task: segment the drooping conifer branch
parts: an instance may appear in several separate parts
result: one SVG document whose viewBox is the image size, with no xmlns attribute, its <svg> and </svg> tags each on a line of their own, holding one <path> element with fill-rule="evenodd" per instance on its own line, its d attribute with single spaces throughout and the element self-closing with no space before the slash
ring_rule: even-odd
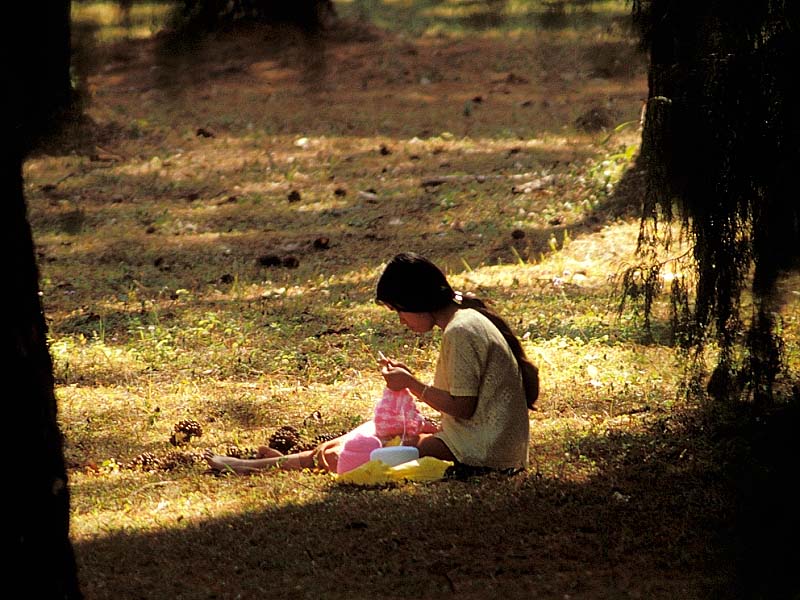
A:
<svg viewBox="0 0 800 600">
<path fill-rule="evenodd" d="M 669 227 L 659 226 L 679 219 L 692 245 L 697 278 L 691 310 L 690 342 L 699 348 L 710 338 L 717 342 L 720 352 L 710 391 L 716 396 L 730 397 L 748 389 L 756 400 L 767 400 L 781 368 L 781 340 L 776 331 L 780 301 L 775 289 L 782 274 L 800 262 L 800 203 L 791 183 L 791 167 L 800 159 L 800 101 L 793 80 L 800 49 L 800 9 L 796 3 L 765 0 L 741 4 L 712 0 L 691 3 L 674 0 L 634 0 L 633 14 L 650 57 L 648 102 L 639 161 L 647 174 L 639 249 L 643 259 L 657 255 L 656 246 L 670 244 Z M 750 288 L 754 306 L 752 316 L 742 315 L 743 294 Z M 689 296 L 677 294 L 683 303 L 688 311 Z"/>
</svg>

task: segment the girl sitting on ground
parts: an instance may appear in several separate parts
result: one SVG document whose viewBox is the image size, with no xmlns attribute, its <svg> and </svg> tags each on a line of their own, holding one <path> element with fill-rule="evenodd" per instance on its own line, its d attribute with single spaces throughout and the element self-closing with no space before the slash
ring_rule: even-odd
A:
<svg viewBox="0 0 800 600">
<path fill-rule="evenodd" d="M 416 333 L 426 333 L 436 327 L 442 328 L 442 339 L 433 381 L 430 385 L 421 381 L 402 362 L 383 356 L 380 361 L 381 374 L 390 390 L 408 389 L 419 400 L 441 413 L 441 424 L 438 432 L 426 427 L 416 438 L 403 442 L 418 447 L 420 457 L 430 456 L 465 466 L 500 470 L 525 468 L 528 464 L 529 432 L 528 409 L 532 409 L 538 395 L 538 370 L 527 358 L 519 340 L 504 321 L 477 298 L 463 296 L 455 292 L 440 269 L 429 260 L 415 253 L 401 253 L 387 264 L 377 284 L 376 301 L 397 312 L 401 323 Z M 285 456 L 271 449 L 265 449 L 261 459 L 239 459 L 210 454 L 205 458 L 213 469 L 245 474 L 276 467 L 287 469 L 322 468 L 335 472 L 337 460 L 345 442 L 356 434 L 374 435 L 374 423 L 368 422 L 348 434 L 324 443 L 313 450 Z"/>
</svg>

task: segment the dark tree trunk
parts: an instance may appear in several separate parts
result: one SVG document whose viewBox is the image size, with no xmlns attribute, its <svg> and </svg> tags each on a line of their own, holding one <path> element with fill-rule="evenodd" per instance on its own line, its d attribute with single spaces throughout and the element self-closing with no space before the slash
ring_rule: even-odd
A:
<svg viewBox="0 0 800 600">
<path fill-rule="evenodd" d="M 3 107 L 8 126 L 0 151 L 0 195 L 5 209 L 1 226 L 2 256 L 6 258 L 3 288 L 5 315 L 0 341 L 3 359 L 3 384 L 6 390 L 5 419 L 11 434 L 6 441 L 6 528 L 10 531 L 6 570 L 11 577 L 4 586 L 17 590 L 15 597 L 80 599 L 74 555 L 69 537 L 69 496 L 61 435 L 57 422 L 57 411 L 51 360 L 47 343 L 47 329 L 39 291 L 38 272 L 23 190 L 22 167 L 24 158 L 71 103 L 69 25 L 70 1 L 44 3 L 14 2 L 6 11 L 6 23 L 13 23 L 1 41 L 7 88 Z"/>
<path fill-rule="evenodd" d="M 15 393 L 9 394 L 6 404 L 6 421 L 12 433 L 7 443 L 6 472 L 7 526 L 11 532 L 8 572 L 12 574 L 35 574 L 22 583 L 25 598 L 80 598 L 74 558 L 69 536 L 69 499 L 61 436 L 57 423 L 52 367 L 46 339 L 46 326 L 38 291 L 38 275 L 30 229 L 27 219 L 22 183 L 21 158 L 4 153 L 1 166 L 0 189 L 5 207 L 2 230 L 3 256 L 7 257 L 4 289 L 6 318 L 0 341 L 4 358 L 3 386 Z"/>
<path fill-rule="evenodd" d="M 5 17 L 7 23 L 14 23 L 3 42 L 4 64 L 8 69 L 6 82 L 11 93 L 6 99 L 12 112 L 7 113 L 17 128 L 15 139 L 22 144 L 22 156 L 35 147 L 41 136 L 51 131 L 57 123 L 72 106 L 73 94 L 70 77 L 71 54 L 70 33 L 70 0 L 49 0 L 45 2 L 14 2 L 6 11 L 12 13 Z"/>
</svg>

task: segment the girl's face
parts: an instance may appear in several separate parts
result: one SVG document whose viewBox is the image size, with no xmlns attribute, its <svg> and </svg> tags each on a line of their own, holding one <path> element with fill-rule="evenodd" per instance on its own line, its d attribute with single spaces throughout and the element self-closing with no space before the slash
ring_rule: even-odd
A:
<svg viewBox="0 0 800 600">
<path fill-rule="evenodd" d="M 435 322 L 431 313 L 415 313 L 411 312 L 397 311 L 400 322 L 416 333 L 424 333 L 433 329 Z"/>
</svg>

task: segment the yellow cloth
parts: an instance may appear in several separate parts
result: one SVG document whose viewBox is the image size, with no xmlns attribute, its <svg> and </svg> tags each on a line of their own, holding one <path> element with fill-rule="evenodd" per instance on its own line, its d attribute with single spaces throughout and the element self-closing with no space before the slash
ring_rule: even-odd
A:
<svg viewBox="0 0 800 600">
<path fill-rule="evenodd" d="M 379 485 L 407 481 L 428 482 L 443 479 L 445 471 L 454 463 L 430 457 L 423 457 L 392 467 L 380 461 L 372 460 L 350 471 L 337 475 L 337 480 L 344 483 L 367 486 L 372 485 Z"/>
</svg>

